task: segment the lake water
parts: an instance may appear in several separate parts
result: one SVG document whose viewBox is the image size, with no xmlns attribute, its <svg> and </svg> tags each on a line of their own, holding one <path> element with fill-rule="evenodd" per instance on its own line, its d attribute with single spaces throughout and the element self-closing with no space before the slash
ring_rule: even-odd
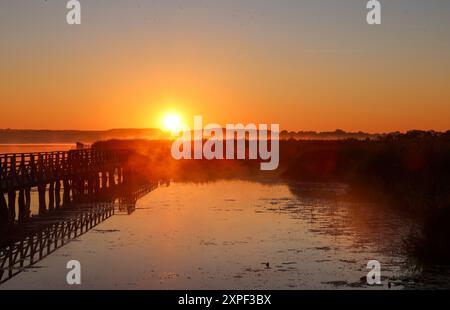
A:
<svg viewBox="0 0 450 310">
<path fill-rule="evenodd" d="M 221 181 L 201 184 L 187 183 L 173 183 L 168 187 L 161 187 L 140 200 L 134 213 L 128 216 L 115 215 L 92 230 L 58 250 L 53 254 L 0 286 L 1 289 L 59 289 L 70 288 L 65 281 L 66 263 L 73 259 L 80 261 L 82 268 L 82 289 L 303 289 L 366 288 L 367 261 L 375 259 L 381 263 L 383 279 L 388 279 L 394 283 L 393 288 L 416 287 L 423 284 L 414 282 L 414 272 L 408 264 L 408 258 L 402 252 L 402 236 L 406 236 L 413 224 L 392 214 L 388 215 L 378 211 L 375 205 L 362 204 L 339 201 L 340 185 L 300 184 L 265 184 L 247 181 Z M 321 193 L 328 198 L 318 198 L 316 193 Z M 302 196 L 302 187 L 309 193 Z M 332 192 L 337 193 L 334 198 L 330 198 Z"/>
<path fill-rule="evenodd" d="M 450 287 L 448 267 L 423 270 L 417 268 L 405 250 L 405 241 L 416 226 L 408 216 L 374 204 L 352 201 L 345 198 L 346 186 L 341 184 L 311 184 L 239 180 L 228 180 L 202 183 L 172 183 L 166 187 L 160 187 L 138 201 L 135 212 L 129 215 L 114 215 L 83 235 L 73 240 L 30 268 L 25 268 L 16 276 L 0 285 L 0 289 L 374 289 L 387 289 L 389 281 L 392 289 Z M 369 287 L 366 282 L 367 264 L 371 259 L 381 262 L 383 286 Z M 67 262 L 74 259 L 82 264 L 82 286 L 74 287 L 66 284 Z"/>
<path fill-rule="evenodd" d="M 64 151 L 70 150 L 76 148 L 76 144 L 0 144 L 0 154 L 11 153 L 22 153 L 41 152 Z"/>
</svg>

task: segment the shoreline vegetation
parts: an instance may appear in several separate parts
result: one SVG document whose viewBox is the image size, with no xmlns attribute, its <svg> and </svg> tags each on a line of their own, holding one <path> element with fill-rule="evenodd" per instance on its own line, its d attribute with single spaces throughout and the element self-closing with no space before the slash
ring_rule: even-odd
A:
<svg viewBox="0 0 450 310">
<path fill-rule="evenodd" d="M 333 140 L 280 140 L 280 165 L 276 171 L 259 171 L 259 161 L 247 160 L 176 160 L 171 157 L 171 140 L 111 140 L 94 142 L 92 148 L 117 149 L 132 149 L 137 155 L 130 164 L 135 165 L 142 169 L 148 169 L 151 173 L 175 176 L 179 179 L 185 178 L 219 177 L 217 178 L 262 176 L 268 178 L 277 178 L 307 182 L 336 182 L 349 184 L 351 192 L 380 201 L 391 202 L 395 207 L 406 208 L 412 212 L 418 212 L 450 207 L 450 132 L 444 133 L 416 131 L 403 134 L 391 134 L 375 140 L 370 139 L 362 140 L 353 139 Z"/>
<path fill-rule="evenodd" d="M 420 232 L 412 233 L 406 242 L 413 257 L 423 264 L 434 263 L 450 264 L 450 194 L 450 132 L 443 133 L 419 131 L 414 131 L 404 134 L 388 134 L 376 139 L 308 140 L 298 140 L 292 139 L 280 141 L 280 165 L 276 171 L 259 171 L 259 161 L 241 160 L 173 160 L 170 155 L 171 141 L 163 140 L 112 140 L 93 143 L 93 148 L 117 149 L 131 149 L 136 154 L 131 163 L 143 171 L 147 170 L 149 174 L 175 179 L 175 181 L 186 181 L 205 182 L 209 180 L 239 178 L 276 179 L 294 182 L 336 182 L 348 184 L 350 196 L 370 202 L 380 202 L 380 206 L 386 206 L 404 211 L 416 218 L 422 228 Z"/>
<path fill-rule="evenodd" d="M 0 144 L 73 144 L 76 142 L 91 143 L 114 139 L 142 139 L 161 140 L 172 139 L 171 133 L 157 128 L 144 128 L 138 129 L 130 128 L 102 130 L 44 130 L 22 129 L 0 129 Z M 387 137 L 399 137 L 403 135 L 450 135 L 450 131 L 441 133 L 433 131 L 411 131 L 407 133 L 396 132 L 384 133 L 348 132 L 337 128 L 336 130 L 319 132 L 313 131 L 290 131 L 284 130 L 280 132 L 280 140 L 344 140 L 348 139 L 365 140 L 376 140 L 383 139 Z"/>
</svg>

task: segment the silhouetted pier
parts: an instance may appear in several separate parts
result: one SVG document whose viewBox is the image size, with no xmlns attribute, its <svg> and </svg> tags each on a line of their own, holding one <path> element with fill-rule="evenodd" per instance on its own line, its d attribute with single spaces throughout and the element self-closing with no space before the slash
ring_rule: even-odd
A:
<svg viewBox="0 0 450 310">
<path fill-rule="evenodd" d="M 124 182 L 124 174 L 127 174 L 125 164 L 130 153 L 126 151 L 108 151 L 87 149 L 62 152 L 7 154 L 0 155 L 0 225 L 6 223 L 23 222 L 28 220 L 30 216 L 31 196 L 31 190 L 37 190 L 38 197 L 39 215 L 74 202 L 81 202 L 100 197 L 103 191 L 108 188 L 112 188 Z"/>
<path fill-rule="evenodd" d="M 32 266 L 72 240 L 79 237 L 115 214 L 130 214 L 134 212 L 136 201 L 159 186 L 159 180 L 149 179 L 146 175 L 129 168 L 127 164 L 131 153 L 123 151 L 75 150 L 77 151 L 24 154 L 10 154 L 0 155 L 1 163 L 0 195 L 3 223 L 0 222 L 0 284 L 4 283 L 27 268 Z M 39 212 L 30 217 L 31 193 L 37 188 Z M 18 209 L 18 217 L 16 217 L 16 200 Z"/>
</svg>

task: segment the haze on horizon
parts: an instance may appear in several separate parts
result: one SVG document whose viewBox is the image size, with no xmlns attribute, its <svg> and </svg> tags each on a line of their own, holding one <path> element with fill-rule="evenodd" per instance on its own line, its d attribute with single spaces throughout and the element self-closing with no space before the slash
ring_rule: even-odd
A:
<svg viewBox="0 0 450 310">
<path fill-rule="evenodd" d="M 445 131 L 450 129 L 450 0 L 404 0 L 382 1 L 382 26 L 370 26 L 365 23 L 366 1 L 346 0 L 319 0 L 315 1 L 287 0 L 231 0 L 225 1 L 187 0 L 110 0 L 82 1 L 82 25 L 70 26 L 65 23 L 66 1 L 50 0 L 16 0 L 0 2 L 0 128 L 103 130 L 113 128 L 159 128 L 163 114 L 174 110 L 188 122 L 196 115 L 203 115 L 204 121 L 223 125 L 229 123 L 279 123 L 282 130 L 302 130 L 331 131 L 338 128 L 348 131 L 385 132 L 415 129 Z"/>
</svg>

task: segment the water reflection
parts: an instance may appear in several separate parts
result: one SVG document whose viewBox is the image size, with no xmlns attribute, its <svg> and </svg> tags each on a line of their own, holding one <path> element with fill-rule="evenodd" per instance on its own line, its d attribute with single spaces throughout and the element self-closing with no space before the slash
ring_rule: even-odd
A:
<svg viewBox="0 0 450 310">
<path fill-rule="evenodd" d="M 348 197 L 345 184 L 307 184 L 272 181 L 258 182 L 238 180 L 229 180 L 204 183 L 174 183 L 169 187 L 162 187 L 141 198 L 136 204 L 135 212 L 128 217 L 112 217 L 84 235 L 43 260 L 45 267 L 20 274 L 0 288 L 31 288 L 60 289 L 69 288 L 65 283 L 65 263 L 70 259 L 77 259 L 83 264 L 83 289 L 302 289 L 369 288 L 365 281 L 367 261 L 375 259 L 382 263 L 383 287 L 374 287 L 387 289 L 389 281 L 392 288 L 414 288 L 449 287 L 448 268 L 417 270 L 404 247 L 404 239 L 417 227 L 414 219 L 404 214 L 392 211 L 379 205 L 355 201 Z"/>
<path fill-rule="evenodd" d="M 135 212 L 137 200 L 154 190 L 159 186 L 158 182 L 148 182 L 130 185 L 121 185 L 116 188 L 105 189 L 99 197 L 92 197 L 92 203 L 73 203 L 65 205 L 50 212 L 34 216 L 27 222 L 4 228 L 0 232 L 0 284 L 4 283 L 20 273 L 34 267 L 35 264 L 41 261 L 54 252 L 71 241 L 77 239 L 107 219 L 116 214 L 121 215 L 125 214 L 129 215 Z"/>
<path fill-rule="evenodd" d="M 29 268 L 72 240 L 81 236 L 105 220 L 114 215 L 114 203 L 99 203 L 73 206 L 65 209 L 56 211 L 49 216 L 41 217 L 19 228 L 15 231 L 7 234 L 3 234 L 0 240 L 0 284 L 9 280 L 27 268 Z"/>
</svg>

